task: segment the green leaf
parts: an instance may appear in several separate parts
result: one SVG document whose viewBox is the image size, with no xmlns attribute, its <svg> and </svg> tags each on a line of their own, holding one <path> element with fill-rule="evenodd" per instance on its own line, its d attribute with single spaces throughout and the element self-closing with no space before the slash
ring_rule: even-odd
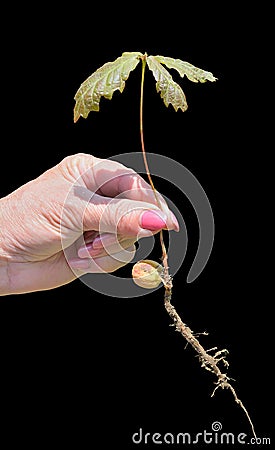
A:
<svg viewBox="0 0 275 450">
<path fill-rule="evenodd" d="M 112 62 L 108 62 L 99 68 L 83 82 L 76 93 L 74 98 L 76 102 L 74 109 L 74 123 L 78 120 L 80 116 L 86 118 L 90 111 L 99 111 L 99 103 L 102 96 L 108 99 L 111 99 L 114 91 L 118 90 L 122 92 L 125 86 L 125 82 L 128 78 L 130 72 L 136 68 L 142 54 L 138 52 L 124 52 L 121 57 Z"/>
<path fill-rule="evenodd" d="M 188 107 L 185 95 L 180 86 L 175 82 L 170 74 L 160 63 L 154 56 L 150 56 L 146 58 L 149 69 L 153 72 L 154 77 L 156 81 L 156 86 L 157 92 L 160 92 L 161 97 L 163 100 L 165 105 L 168 107 L 170 103 L 171 103 L 175 110 L 180 109 L 185 112 Z"/>
<path fill-rule="evenodd" d="M 213 82 L 217 80 L 211 72 L 205 71 L 187 62 L 183 61 L 179 59 L 174 59 L 169 57 L 165 57 L 157 55 L 157 56 L 153 57 L 159 62 L 166 65 L 169 69 L 170 68 L 177 70 L 181 77 L 187 76 L 188 79 L 193 82 L 199 82 L 203 83 L 207 81 Z"/>
</svg>

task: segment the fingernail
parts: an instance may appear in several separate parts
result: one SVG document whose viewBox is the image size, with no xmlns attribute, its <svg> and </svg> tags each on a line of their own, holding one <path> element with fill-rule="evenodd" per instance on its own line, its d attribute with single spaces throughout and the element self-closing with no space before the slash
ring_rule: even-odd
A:
<svg viewBox="0 0 275 450">
<path fill-rule="evenodd" d="M 175 227 L 175 231 L 177 231 L 178 232 L 180 228 L 179 225 L 178 221 L 176 217 L 172 211 L 171 212 L 171 218 L 173 223 Z"/>
<path fill-rule="evenodd" d="M 95 238 L 93 242 L 93 248 L 97 248 L 102 247 L 102 240 L 101 236 L 99 236 Z"/>
<path fill-rule="evenodd" d="M 81 246 L 78 250 L 78 257 L 81 258 L 86 258 L 90 256 L 90 251 L 93 247 L 93 243 L 86 243 L 86 245 Z"/>
<path fill-rule="evenodd" d="M 84 247 L 80 247 L 78 251 L 78 257 L 81 258 L 87 258 L 96 256 L 102 252 L 102 247 L 98 248 L 95 248 L 90 244 Z"/>
<path fill-rule="evenodd" d="M 101 249 L 107 246 L 118 242 L 118 238 L 116 235 L 108 234 L 104 234 L 102 235 L 97 237 L 93 242 L 93 248 L 95 249 L 99 248 Z"/>
<path fill-rule="evenodd" d="M 144 212 L 141 216 L 140 220 L 140 224 L 142 228 L 153 231 L 159 230 L 166 227 L 167 217 L 163 212 L 159 211 L 158 211 L 149 210 Z"/>
<path fill-rule="evenodd" d="M 69 266 L 75 269 L 82 269 L 84 270 L 90 268 L 91 262 L 91 260 L 87 259 L 77 259 L 78 258 L 68 261 Z"/>
</svg>

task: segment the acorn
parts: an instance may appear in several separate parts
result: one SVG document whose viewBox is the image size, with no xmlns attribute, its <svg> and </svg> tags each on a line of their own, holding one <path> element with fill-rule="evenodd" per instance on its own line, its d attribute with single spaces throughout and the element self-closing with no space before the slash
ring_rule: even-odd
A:
<svg viewBox="0 0 275 450">
<path fill-rule="evenodd" d="M 162 282 L 163 266 L 156 262 L 152 260 L 142 260 L 136 263 L 135 263 L 132 269 L 132 273 L 133 281 L 139 286 L 143 288 L 150 289 L 158 287 Z"/>
</svg>

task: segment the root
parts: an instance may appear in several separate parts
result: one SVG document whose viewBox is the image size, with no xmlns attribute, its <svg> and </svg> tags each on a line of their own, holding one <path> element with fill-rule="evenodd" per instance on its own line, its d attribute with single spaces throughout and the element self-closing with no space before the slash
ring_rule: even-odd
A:
<svg viewBox="0 0 275 450">
<path fill-rule="evenodd" d="M 166 310 L 173 321 L 171 326 L 175 326 L 175 330 L 181 334 L 185 339 L 194 349 L 197 353 L 202 367 L 217 376 L 216 386 L 211 396 L 213 397 L 218 388 L 230 390 L 236 403 L 242 408 L 250 424 L 254 437 L 257 438 L 255 431 L 254 426 L 247 410 L 240 399 L 238 397 L 235 390 L 230 382 L 231 378 L 229 378 L 227 374 L 222 372 L 219 367 L 218 364 L 222 363 L 227 369 L 229 365 L 226 359 L 228 352 L 226 349 L 221 350 L 217 350 L 217 346 L 206 351 L 204 348 L 199 342 L 196 336 L 188 326 L 183 323 L 175 308 L 171 303 L 172 289 L 172 278 L 166 274 L 163 278 L 163 283 L 165 288 L 164 303 Z M 201 334 L 207 334 L 206 332 Z M 211 355 L 211 353 L 216 352 Z"/>
</svg>

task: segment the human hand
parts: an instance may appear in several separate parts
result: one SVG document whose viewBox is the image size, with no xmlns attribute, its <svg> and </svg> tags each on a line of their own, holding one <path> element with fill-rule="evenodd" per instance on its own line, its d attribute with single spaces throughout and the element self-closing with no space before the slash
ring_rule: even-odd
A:
<svg viewBox="0 0 275 450">
<path fill-rule="evenodd" d="M 139 239 L 153 234 L 164 228 L 178 231 L 178 222 L 162 197 L 158 194 L 162 209 L 158 207 L 152 190 L 149 184 L 133 170 L 111 160 L 100 159 L 87 154 L 77 154 L 65 158 L 57 165 L 0 200 L 1 213 L 0 242 L 0 270 L 2 275 L 2 295 L 51 289 L 70 282 L 82 274 L 89 272 L 112 272 L 125 265 L 133 259 L 135 252 L 135 242 Z"/>
</svg>

